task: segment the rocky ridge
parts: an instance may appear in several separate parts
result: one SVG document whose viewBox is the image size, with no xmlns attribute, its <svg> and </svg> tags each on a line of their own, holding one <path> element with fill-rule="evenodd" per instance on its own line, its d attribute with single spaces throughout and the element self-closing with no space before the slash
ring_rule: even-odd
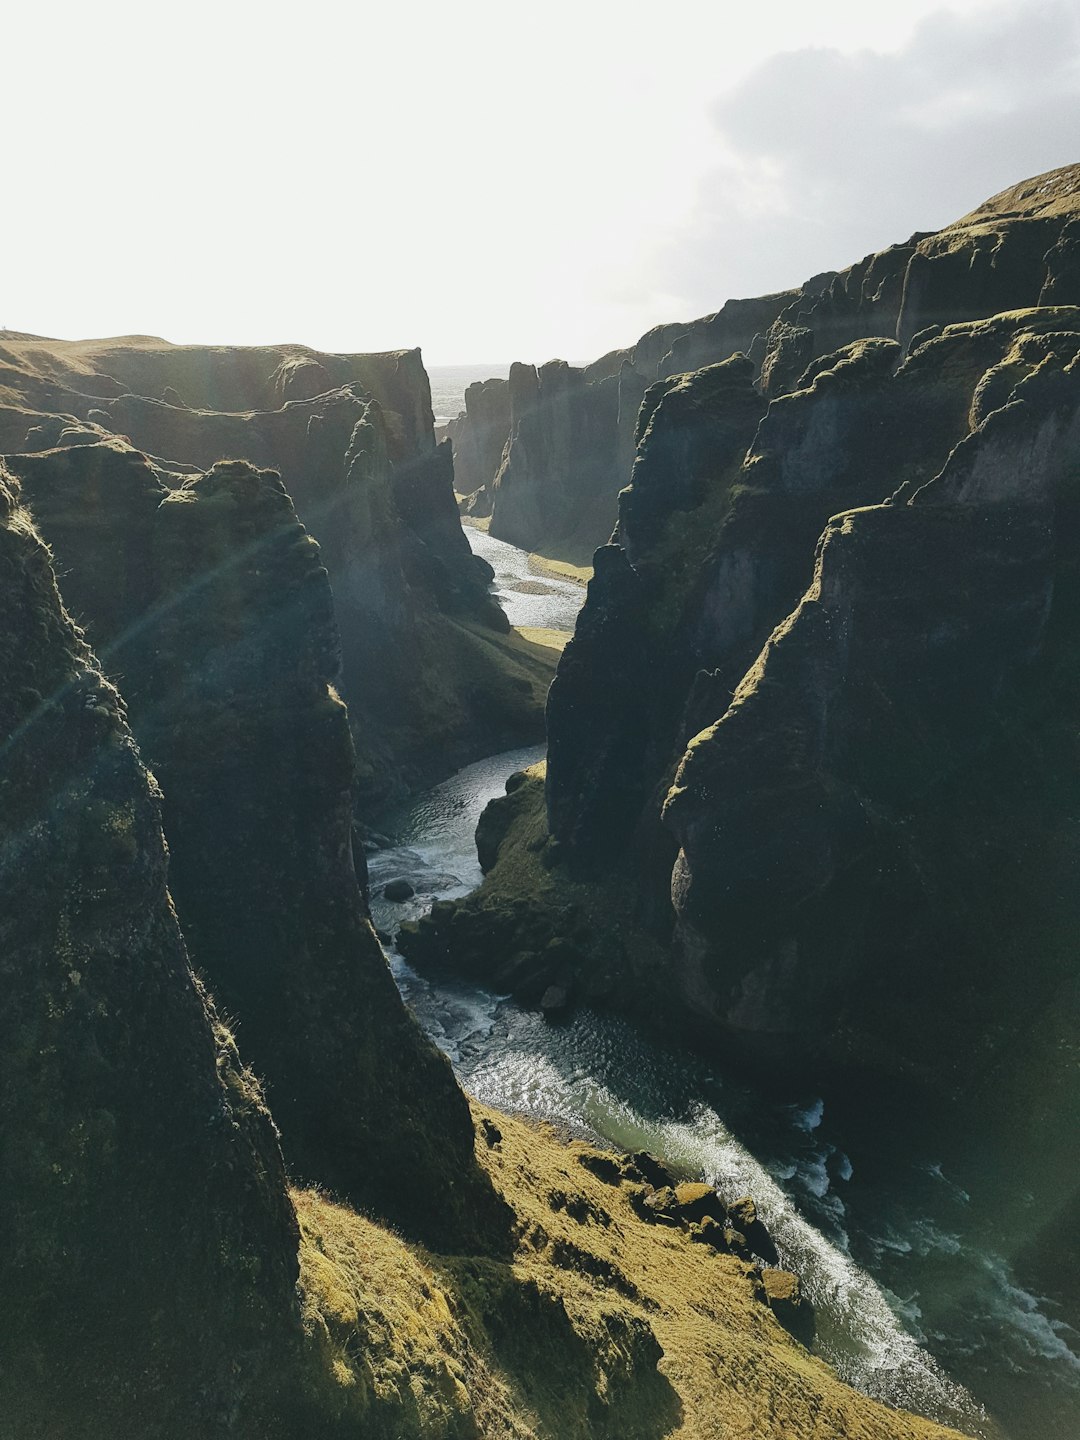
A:
<svg viewBox="0 0 1080 1440">
<path fill-rule="evenodd" d="M 491 533 L 527 548 L 581 562 L 591 549 L 608 539 L 616 519 L 616 497 L 630 477 L 638 408 L 648 386 L 744 352 L 754 363 L 756 383 L 768 399 L 792 392 L 812 362 L 858 340 L 884 336 L 907 347 L 921 332 L 1015 308 L 1080 303 L 1078 255 L 1080 178 L 1072 165 L 1012 186 L 942 231 L 916 235 L 843 270 L 816 275 L 795 289 L 764 298 L 728 300 L 715 314 L 692 322 L 659 326 L 626 350 L 614 351 L 584 369 L 569 372 L 575 413 L 590 416 L 591 424 L 578 427 L 570 449 L 566 399 L 545 395 L 540 373 L 559 366 L 518 367 L 532 381 L 496 438 L 493 412 L 479 403 L 488 390 L 477 386 L 476 404 L 459 418 L 451 432 L 456 453 L 466 457 L 458 487 L 472 513 L 491 515 Z M 497 453 L 496 468 L 483 470 Z"/>
</svg>

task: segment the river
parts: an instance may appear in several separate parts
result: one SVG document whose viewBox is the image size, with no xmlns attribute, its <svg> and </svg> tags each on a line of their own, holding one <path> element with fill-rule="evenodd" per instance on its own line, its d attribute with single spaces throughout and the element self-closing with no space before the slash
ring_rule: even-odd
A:
<svg viewBox="0 0 1080 1440">
<path fill-rule="evenodd" d="M 704 1178 L 728 1198 L 752 1194 L 787 1266 L 798 1272 L 819 1316 L 816 1349 L 851 1383 L 868 1394 L 988 1438 L 1007 1433 L 1016 1440 L 1073 1440 L 1080 1435 L 1080 1363 L 1067 1335 L 1041 1301 L 1021 1289 L 944 1155 L 922 1152 L 918 1138 L 840 1134 L 814 1094 L 764 1095 L 694 1054 L 661 1047 L 623 1019 L 584 1009 L 559 1026 L 473 984 L 419 977 L 392 948 L 389 960 L 402 993 L 425 1029 L 450 1058 L 464 1088 L 492 1106 L 546 1118 L 618 1147 L 649 1149 L 687 1178 Z M 368 856 L 375 923 L 387 934 L 442 899 L 464 895 L 481 881 L 472 837 L 480 810 L 503 789 L 507 775 L 542 758 L 543 746 L 492 756 L 376 819 L 391 845 Z M 526 555 L 472 530 L 469 541 L 496 567 L 496 586 L 514 623 L 569 628 L 583 596 L 580 587 L 552 580 L 541 594 Z M 402 905 L 382 899 L 383 885 L 399 876 L 409 880 L 417 894 Z"/>
</svg>

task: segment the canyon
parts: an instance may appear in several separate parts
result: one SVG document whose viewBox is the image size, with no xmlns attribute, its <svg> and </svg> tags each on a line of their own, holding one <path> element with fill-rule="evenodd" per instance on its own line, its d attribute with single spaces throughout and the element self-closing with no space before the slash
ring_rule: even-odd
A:
<svg viewBox="0 0 1080 1440">
<path fill-rule="evenodd" d="M 585 368 L 557 361 L 472 385 L 440 443 L 419 351 L 330 356 L 304 347 L 178 347 L 147 337 L 77 342 L 0 332 L 0 783 L 0 961 L 8 995 L 0 1044 L 1 1408 L 17 1435 L 460 1436 L 852 1436 L 1027 1436 L 1021 1391 L 951 1399 L 928 1419 L 905 1410 L 905 1392 L 859 1393 L 828 1364 L 795 1250 L 744 1189 L 578 1124 L 548 1126 L 470 1095 L 399 990 L 426 976 L 463 1006 L 475 984 L 557 1037 L 606 1016 L 763 1087 L 810 1089 L 862 1145 L 889 1130 L 931 1136 L 1004 1240 L 1010 1273 L 1053 1308 L 1054 1334 L 1067 1352 L 1080 1328 L 1075 868 L 1080 422 L 1080 165 L 1017 184 L 959 221 L 777 295 L 734 301 L 691 325 L 666 325 Z M 408 911 L 387 902 L 390 814 L 464 765 L 512 749 L 522 757 L 475 829 L 481 886 Z M 562 653 L 499 603 L 499 540 L 592 572 Z M 1064 1389 L 1028 1409 L 1047 1435 L 1080 1413 Z M 516 590 L 561 598 L 533 572 Z"/>
</svg>

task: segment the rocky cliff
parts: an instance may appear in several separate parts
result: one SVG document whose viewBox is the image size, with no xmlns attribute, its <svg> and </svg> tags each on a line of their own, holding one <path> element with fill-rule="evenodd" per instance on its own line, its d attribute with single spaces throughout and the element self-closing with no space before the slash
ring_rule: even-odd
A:
<svg viewBox="0 0 1080 1440">
<path fill-rule="evenodd" d="M 333 356 L 290 346 L 264 349 L 179 347 L 137 337 L 123 341 L 74 343 L 7 339 L 0 346 L 0 448 L 14 453 L 83 445 L 117 433 L 153 457 L 160 479 L 174 487 L 227 456 L 278 470 L 307 527 L 320 542 L 333 587 L 342 638 L 341 692 L 351 708 L 361 799 L 366 803 L 446 773 L 460 763 L 541 734 L 543 694 L 551 674 L 545 656 L 509 632 L 504 616 L 488 592 L 489 570 L 471 554 L 457 518 L 449 447 L 434 444 L 427 378 L 416 350 L 377 356 Z"/>
<path fill-rule="evenodd" d="M 407 1016 L 363 907 L 353 856 L 354 756 L 346 709 L 339 697 L 340 649 L 330 586 L 319 548 L 300 522 L 278 474 L 240 462 L 222 463 L 170 491 L 144 456 L 114 440 L 12 458 L 11 465 L 63 572 L 66 596 L 111 673 L 122 677 L 133 730 L 164 791 L 164 818 L 172 855 L 171 888 L 194 959 L 243 1038 L 245 1056 L 263 1078 L 294 1177 L 322 1184 L 416 1233 L 448 1244 L 478 1237 L 490 1198 L 473 1167 L 469 1111 L 446 1063 Z"/>
<path fill-rule="evenodd" d="M 480 490 L 467 502 L 475 514 L 491 513 L 492 531 L 523 546 L 575 560 L 608 537 L 615 522 L 617 494 L 630 480 L 638 406 L 649 385 L 744 353 L 753 359 L 757 386 L 769 399 L 792 392 L 811 363 L 858 340 L 878 337 L 897 340 L 906 348 L 921 332 L 1015 308 L 1080 303 L 1079 221 L 1080 189 L 1077 167 L 1066 167 L 1011 187 L 942 231 L 917 235 L 840 271 L 817 275 L 795 289 L 770 296 L 727 301 L 716 314 L 686 324 L 657 326 L 627 350 L 615 351 L 579 372 L 586 392 L 575 401 L 579 410 L 606 409 L 600 391 L 617 391 L 616 418 L 592 424 L 579 437 L 569 458 L 561 459 L 566 428 L 565 407 L 551 405 L 520 434 L 515 414 L 507 415 L 497 467 L 480 476 Z M 470 490 L 479 465 L 478 426 L 467 411 L 454 430 L 455 453 L 468 456 L 463 494 Z M 505 495 L 500 495 L 499 473 L 511 479 Z"/>
<path fill-rule="evenodd" d="M 807 996 L 796 984 L 791 935 L 757 972 L 755 950 L 731 916 L 782 924 L 786 886 L 817 918 L 806 922 L 826 934 L 825 912 L 852 925 L 853 956 L 866 940 L 851 899 L 830 904 L 829 876 L 849 873 L 834 848 L 886 865 L 868 841 L 885 794 L 849 806 L 815 746 L 827 743 L 815 727 L 842 723 L 823 653 L 808 663 L 803 682 L 822 695 L 816 723 L 786 717 L 767 738 L 745 708 L 765 643 L 787 657 L 801 641 L 778 647 L 771 633 L 793 613 L 824 616 L 825 607 L 801 599 L 812 584 L 826 584 L 849 536 L 879 536 L 866 567 L 883 586 L 893 585 L 896 636 L 880 639 L 881 663 L 904 691 L 903 722 L 924 748 L 907 759 L 898 737 L 881 728 L 880 773 L 902 790 L 922 768 L 936 777 L 962 745 L 943 727 L 946 714 L 976 746 L 976 728 L 1029 689 L 1024 668 L 1044 653 L 1041 625 L 1065 604 L 1066 498 L 1073 432 L 1039 406 L 1069 405 L 1080 312 L 1066 307 L 1018 311 L 924 337 L 903 362 L 895 340 L 860 340 L 822 359 L 808 373 L 803 388 L 766 404 L 752 384 L 752 362 L 740 358 L 652 388 L 642 409 L 632 485 L 621 495 L 617 542 L 596 552 L 597 571 L 549 696 L 545 842 L 543 832 L 529 840 L 543 862 L 583 892 L 577 920 L 606 893 L 608 905 L 623 902 L 668 960 L 647 954 L 624 994 L 645 993 L 656 1005 L 656 968 L 663 965 L 667 1001 L 730 1038 L 734 1029 L 780 1036 L 772 1050 L 794 1061 L 795 1037 L 814 1050 L 817 1034 Z M 532 954 L 565 936 L 576 947 L 571 979 L 595 989 L 588 944 L 575 920 L 560 919 L 544 902 L 517 948 Z M 867 712 L 849 722 L 852 764 L 865 764 L 883 721 L 885 674 L 858 688 Z M 532 806 L 519 794 L 499 803 L 482 824 L 485 866 L 497 876 L 503 839 L 514 849 L 515 811 Z M 835 935 L 826 941 L 838 986 L 827 997 L 820 954 L 807 970 L 823 983 L 819 999 L 834 1023 L 849 985 Z M 700 783 L 714 736 L 740 778 L 721 800 Z M 936 637 L 957 646 L 917 683 L 899 667 L 899 645 L 921 654 Z M 978 485 L 961 486 L 964 465 L 995 479 L 1005 495 L 1026 484 L 1039 503 L 980 499 Z M 747 972 L 723 991 L 712 992 L 705 953 L 739 957 Z M 764 980 L 768 966 L 786 993 L 792 1024 Z M 634 956 L 606 954 L 596 968 L 634 970 Z M 736 802 L 737 784 L 748 783 L 760 754 L 759 787 Z M 831 611 L 819 620 L 795 628 L 800 639 L 815 626 L 841 625 Z M 476 935 L 468 937 L 469 968 L 484 967 Z M 842 844 L 814 826 L 853 826 Z M 775 693 L 776 660 L 755 707 Z M 972 707 L 961 725 L 956 694 L 961 686 Z M 930 499 L 955 491 L 964 498 L 947 507 Z M 747 752 L 727 749 L 731 736 L 746 736 Z M 484 901 L 464 903 L 464 914 L 484 915 Z M 927 949 L 909 935 L 899 950 Z M 521 880 L 522 900 L 532 903 L 531 882 Z M 500 906 L 513 900 L 500 880 Z"/>
<path fill-rule="evenodd" d="M 911 1120 L 972 1179 L 973 1205 L 1024 1283 L 1053 1298 L 1055 1323 L 1077 1326 L 1080 1283 L 1069 1226 L 1079 1204 L 1072 1144 L 1080 1103 L 1072 1039 L 1080 1022 L 1075 961 L 1076 792 L 1077 483 L 1080 467 L 1080 309 L 1066 304 L 1013 308 L 1023 297 L 1064 298 L 1080 172 L 1071 169 L 1016 188 L 902 261 L 905 287 L 887 289 L 900 317 L 959 263 L 971 289 L 947 285 L 951 316 L 1003 302 L 1003 314 L 921 327 L 909 342 L 866 334 L 809 360 L 795 389 L 768 397 L 748 357 L 651 386 L 641 407 L 635 463 L 612 544 L 599 549 L 588 598 L 550 693 L 548 772 L 519 777 L 484 816 L 477 837 L 488 879 L 475 897 L 438 910 L 403 941 L 411 957 L 482 974 L 553 1014 L 578 998 L 627 1007 L 691 1035 L 719 1059 L 812 1083 L 853 1126 L 880 1127 L 885 1112 Z M 818 297 L 843 339 L 844 309 L 833 286 Z"/>
<path fill-rule="evenodd" d="M 458 1257 L 429 1253 L 313 1190 L 288 1190 L 274 1128 L 257 1085 L 191 969 L 167 887 L 161 797 L 126 724 L 124 705 L 60 603 L 49 553 L 36 534 L 14 478 L 0 472 L 0 651 L 7 683 L 0 694 L 0 962 L 6 991 L 0 1048 L 0 1307 L 0 1402 L 6 1430 L 30 1440 L 66 1435 L 188 1437 L 462 1440 L 470 1436 L 651 1437 L 684 1422 L 699 1434 L 738 1424 L 766 1437 L 811 1437 L 821 1425 L 870 1440 L 945 1440 L 947 1431 L 854 1394 L 802 1347 L 813 1329 L 795 1277 L 753 1259 L 769 1245 L 746 1200 L 729 1208 L 705 1185 L 659 1188 L 663 1176 L 489 1113 L 478 1115 L 484 1183 L 515 1222 L 501 1250 Z M 250 794 L 243 755 L 232 749 L 236 777 L 218 762 L 236 725 L 266 763 L 265 736 L 321 751 L 331 789 L 340 785 L 346 730 L 336 701 L 315 728 L 304 719 L 315 689 L 324 690 L 326 578 L 277 478 L 236 463 L 218 467 L 181 493 L 162 493 L 147 462 L 115 444 L 41 458 L 34 477 L 43 500 L 73 493 L 70 481 L 50 492 L 42 472 L 77 460 L 98 476 L 93 510 L 146 504 L 147 565 L 178 586 L 140 626 L 146 650 L 162 655 L 156 713 L 145 695 L 135 707 L 170 756 L 171 788 L 188 778 L 197 792 L 171 808 L 178 861 L 205 809 L 204 844 L 223 826 L 215 863 L 246 869 Z M 354 1013 L 347 969 L 370 968 L 354 926 L 349 967 L 324 961 L 340 1017 L 319 1006 L 317 986 L 291 990 L 290 1041 L 309 1046 L 312 1063 L 356 1080 L 331 1028 L 351 1020 L 366 1065 L 401 1086 L 394 1055 L 407 1038 L 365 975 L 373 1024 Z M 469 1179 L 454 1156 L 442 1181 L 373 1139 L 364 1162 L 398 1192 L 413 1188 L 431 1211 L 455 1204 L 446 1187 Z M 311 870 L 325 870 L 323 927 L 342 922 L 348 808 L 341 806 Z M 263 825 L 309 824 L 299 787 L 314 777 L 301 765 L 295 780 L 273 763 L 263 779 L 292 812 L 259 814 Z M 249 709 L 263 659 L 280 666 L 278 712 L 261 733 Z M 181 629 L 189 632 L 187 683 L 168 690 L 169 650 Z M 253 609 L 261 571 L 280 594 L 269 636 Z M 183 565 L 191 547 L 219 563 L 192 582 Z M 436 1096 L 423 1119 L 437 1145 L 448 1115 Z M 108 525 L 91 526 L 90 552 L 106 564 Z M 386 1126 L 401 1119 L 402 1095 L 384 1092 Z M 237 897 L 226 881 L 212 898 L 224 914 Z M 138 644 L 123 635 L 118 646 L 137 670 Z M 326 942 L 298 892 L 314 946 Z M 113 572 L 118 591 L 151 582 Z M 485 1245 L 483 1218 L 472 1213 L 471 1239 Z M 240 1019 L 241 1044 L 261 1029 Z"/>
<path fill-rule="evenodd" d="M 0 1028 L 0 1308 L 0 1404 L 8 1433 L 28 1438 L 92 1432 L 176 1435 L 274 1429 L 274 1375 L 299 1339 L 297 1231 L 275 1133 L 256 1081 L 240 1062 L 233 1039 L 194 978 L 168 894 L 159 791 L 134 746 L 121 701 L 61 607 L 48 557 L 9 478 L 0 472 L 0 643 L 5 681 L 0 691 L 0 961 L 5 997 Z"/>
</svg>

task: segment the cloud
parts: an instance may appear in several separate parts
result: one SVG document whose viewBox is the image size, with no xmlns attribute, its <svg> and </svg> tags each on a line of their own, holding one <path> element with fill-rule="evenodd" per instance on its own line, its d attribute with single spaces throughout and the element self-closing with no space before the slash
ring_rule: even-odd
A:
<svg viewBox="0 0 1080 1440">
<path fill-rule="evenodd" d="M 1071 0 L 1024 1 L 961 15 L 944 11 L 921 22 L 906 46 L 890 54 L 809 47 L 772 56 L 712 105 L 718 160 L 704 180 L 693 228 L 665 255 L 664 282 L 691 314 L 714 310 L 727 296 L 753 294 L 795 285 L 818 269 L 841 268 L 874 249 L 950 222 L 1001 189 L 1033 174 L 1080 160 L 1080 11 Z"/>
</svg>

